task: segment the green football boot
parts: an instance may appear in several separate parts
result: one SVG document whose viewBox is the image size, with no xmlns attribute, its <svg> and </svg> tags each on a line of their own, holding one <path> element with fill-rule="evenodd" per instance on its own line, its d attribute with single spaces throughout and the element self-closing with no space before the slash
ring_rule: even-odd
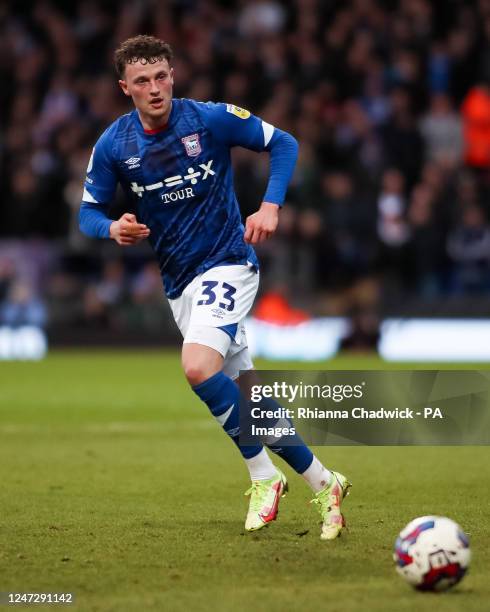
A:
<svg viewBox="0 0 490 612">
<path fill-rule="evenodd" d="M 332 540 L 339 536 L 346 523 L 340 509 L 343 499 L 348 495 L 351 484 L 344 475 L 332 471 L 333 479 L 330 485 L 315 495 L 314 499 L 310 502 L 317 505 L 318 509 L 323 521 L 321 534 L 320 536 L 322 540 Z"/>
<path fill-rule="evenodd" d="M 251 487 L 246 491 L 245 495 L 250 497 L 249 510 L 246 518 L 245 527 L 246 531 L 254 531 L 262 528 L 277 517 L 280 498 L 284 496 L 288 490 L 288 485 L 285 475 L 279 469 L 277 476 L 267 480 L 261 480 L 253 481 Z"/>
</svg>

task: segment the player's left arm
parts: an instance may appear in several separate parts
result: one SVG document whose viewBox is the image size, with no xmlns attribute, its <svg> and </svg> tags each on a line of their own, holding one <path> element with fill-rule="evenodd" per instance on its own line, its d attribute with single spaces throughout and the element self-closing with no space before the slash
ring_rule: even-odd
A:
<svg viewBox="0 0 490 612">
<path fill-rule="evenodd" d="M 266 192 L 259 210 L 247 218 L 244 239 L 252 244 L 256 244 L 265 240 L 271 236 L 277 228 L 279 208 L 284 204 L 287 187 L 292 176 L 298 155 L 298 143 L 292 135 L 273 126 L 253 115 L 247 110 L 228 104 L 209 104 L 203 105 L 205 109 L 204 116 L 206 122 L 216 138 L 229 146 L 241 146 L 258 152 L 267 151 L 270 155 L 270 172 Z"/>
<path fill-rule="evenodd" d="M 265 149 L 270 152 L 270 170 L 269 179 L 265 195 L 258 211 L 246 218 L 244 241 L 254 244 L 264 241 L 274 234 L 277 228 L 279 217 L 279 210 L 284 202 L 287 188 L 294 170 L 298 153 L 298 144 L 295 138 L 288 133 L 277 128 L 273 128 L 274 132 L 269 143 Z"/>
</svg>

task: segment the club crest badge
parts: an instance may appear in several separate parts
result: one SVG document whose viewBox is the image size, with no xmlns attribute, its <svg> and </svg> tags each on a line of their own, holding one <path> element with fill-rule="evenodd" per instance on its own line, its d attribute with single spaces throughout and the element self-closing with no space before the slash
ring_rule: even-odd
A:
<svg viewBox="0 0 490 612">
<path fill-rule="evenodd" d="M 181 139 L 181 140 L 185 147 L 187 155 L 193 157 L 198 156 L 202 151 L 198 133 L 193 135 L 187 136 Z"/>
</svg>

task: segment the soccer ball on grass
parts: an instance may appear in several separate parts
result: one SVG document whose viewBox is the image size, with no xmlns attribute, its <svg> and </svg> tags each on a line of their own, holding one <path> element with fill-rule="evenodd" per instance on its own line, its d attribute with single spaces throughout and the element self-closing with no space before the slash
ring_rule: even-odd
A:
<svg viewBox="0 0 490 612">
<path fill-rule="evenodd" d="M 446 517 L 432 516 L 425 516 L 414 519 L 401 531 L 395 543 L 393 555 L 397 572 L 410 584 L 416 589 L 426 591 L 444 591 L 458 583 L 464 576 L 468 568 L 471 556 L 468 537 L 457 523 Z"/>
</svg>

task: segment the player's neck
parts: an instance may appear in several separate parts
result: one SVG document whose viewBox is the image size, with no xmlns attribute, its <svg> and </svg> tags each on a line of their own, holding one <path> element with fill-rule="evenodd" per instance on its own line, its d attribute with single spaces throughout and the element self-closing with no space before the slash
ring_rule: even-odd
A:
<svg viewBox="0 0 490 612">
<path fill-rule="evenodd" d="M 144 131 L 153 131 L 162 129 L 166 127 L 168 123 L 172 108 L 172 102 L 170 105 L 166 113 L 160 117 L 156 118 L 146 115 L 137 110 L 139 118 L 143 127 Z"/>
</svg>

